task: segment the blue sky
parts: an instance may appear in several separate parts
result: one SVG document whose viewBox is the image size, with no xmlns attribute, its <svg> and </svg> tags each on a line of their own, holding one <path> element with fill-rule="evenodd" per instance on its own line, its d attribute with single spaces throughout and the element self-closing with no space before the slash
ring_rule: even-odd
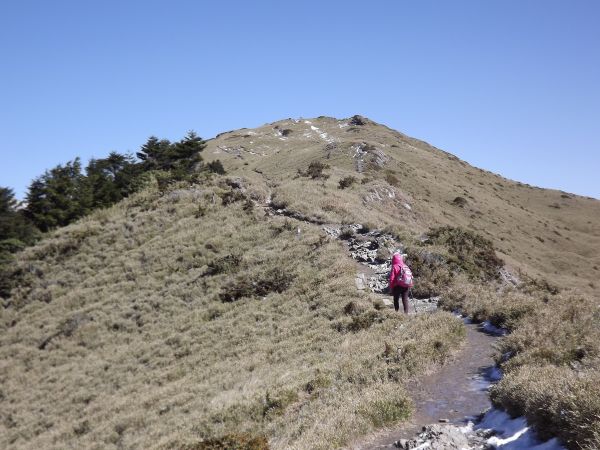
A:
<svg viewBox="0 0 600 450">
<path fill-rule="evenodd" d="M 134 152 L 151 135 L 178 140 L 191 128 L 207 139 L 220 132 L 245 127 L 253 127 L 284 118 L 326 115 L 340 118 L 360 114 L 428 142 L 476 165 L 519 181 L 600 198 L 600 2 L 594 0 L 384 1 L 163 1 L 23 1 L 0 4 L 0 185 L 13 187 L 21 198 L 31 180 L 48 168 L 80 156 L 84 160 L 107 155 L 109 151 Z"/>
</svg>

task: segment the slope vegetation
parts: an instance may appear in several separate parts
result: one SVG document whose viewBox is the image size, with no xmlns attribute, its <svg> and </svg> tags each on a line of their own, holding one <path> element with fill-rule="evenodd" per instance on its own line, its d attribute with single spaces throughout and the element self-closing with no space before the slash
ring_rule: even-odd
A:
<svg viewBox="0 0 600 450">
<path fill-rule="evenodd" d="M 222 160 L 228 175 L 208 177 L 200 183 L 160 186 L 156 183 L 122 202 L 54 232 L 19 256 L 21 283 L 0 311 L 0 416 L 0 446 L 11 448 L 212 448 L 235 446 L 285 448 L 337 448 L 375 429 L 401 422 L 411 413 L 411 402 L 405 382 L 444 363 L 464 342 L 464 326 L 448 312 L 406 317 L 384 308 L 378 296 L 355 288 L 356 267 L 341 241 L 330 237 L 324 228 L 333 225 L 352 235 L 358 222 L 367 229 L 384 229 L 395 237 L 394 246 L 377 252 L 382 261 L 398 248 L 407 252 L 419 281 L 418 296 L 441 295 L 444 309 L 460 308 L 477 320 L 490 320 L 513 331 L 503 342 L 498 360 L 507 374 L 492 394 L 495 403 L 516 414 L 525 414 L 544 433 L 558 433 L 571 448 L 600 446 L 598 379 L 599 353 L 596 277 L 600 269 L 600 202 L 562 192 L 533 188 L 475 168 L 451 155 L 357 115 L 349 119 L 284 120 L 258 128 L 224 133 L 207 142 L 204 158 Z"/>
</svg>

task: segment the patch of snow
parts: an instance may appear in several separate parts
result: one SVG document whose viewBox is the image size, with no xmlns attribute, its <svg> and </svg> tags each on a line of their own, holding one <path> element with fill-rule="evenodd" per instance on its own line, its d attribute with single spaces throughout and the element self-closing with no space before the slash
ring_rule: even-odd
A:
<svg viewBox="0 0 600 450">
<path fill-rule="evenodd" d="M 258 135 L 258 133 L 254 131 L 249 131 L 245 134 L 252 135 Z"/>
<path fill-rule="evenodd" d="M 367 152 L 364 149 L 364 145 L 362 144 L 357 144 L 359 145 L 352 146 L 351 149 L 355 151 L 354 152 L 353 158 L 358 158 L 362 159 Z"/>
<path fill-rule="evenodd" d="M 496 366 L 492 366 L 486 375 L 490 381 L 495 382 L 499 381 L 502 378 L 503 374 L 502 370 L 498 367 Z"/>
<path fill-rule="evenodd" d="M 528 425 L 524 417 L 520 417 L 513 419 L 505 412 L 494 408 L 486 413 L 480 423 L 476 425 L 475 429 L 491 429 L 495 431 L 497 435 L 488 438 L 487 442 L 494 448 L 504 450 L 566 450 L 556 438 L 543 442 L 538 439 Z"/>
<path fill-rule="evenodd" d="M 461 427 L 459 427 L 459 429 L 463 434 L 467 434 L 472 433 L 474 428 L 474 424 L 472 421 L 468 421 L 468 422 L 465 426 Z"/>
<path fill-rule="evenodd" d="M 415 450 L 422 450 L 430 447 L 432 445 L 428 442 L 426 442 L 413 449 Z"/>
<path fill-rule="evenodd" d="M 331 138 L 330 138 L 327 133 L 320 130 L 319 128 L 312 125 L 310 126 L 311 130 L 315 131 L 322 139 L 329 143 L 333 142 L 335 140 Z"/>
<path fill-rule="evenodd" d="M 304 123 L 307 124 L 312 124 L 312 122 L 308 120 L 305 120 Z"/>
<path fill-rule="evenodd" d="M 404 203 L 403 205 L 405 209 L 409 210 L 410 211 L 412 209 L 410 205 L 408 203 Z"/>
<path fill-rule="evenodd" d="M 467 315 L 463 315 L 460 310 L 455 310 L 452 312 L 457 318 L 462 319 L 464 324 L 471 324 L 473 323 L 471 317 L 470 319 Z"/>
<path fill-rule="evenodd" d="M 344 128 L 349 126 L 349 124 L 347 123 L 340 123 L 338 124 L 339 128 Z"/>
<path fill-rule="evenodd" d="M 486 321 L 482 323 L 482 329 L 488 333 L 493 334 L 499 336 L 503 336 L 507 334 L 507 330 L 502 328 L 499 328 L 491 324 L 490 322 L 486 320 Z"/>
</svg>

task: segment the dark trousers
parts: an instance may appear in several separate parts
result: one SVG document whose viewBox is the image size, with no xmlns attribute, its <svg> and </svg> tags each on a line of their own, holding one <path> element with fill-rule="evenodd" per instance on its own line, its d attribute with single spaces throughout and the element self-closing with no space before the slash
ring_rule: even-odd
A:
<svg viewBox="0 0 600 450">
<path fill-rule="evenodd" d="M 402 297 L 402 301 L 403 305 L 404 313 L 408 314 L 408 296 L 409 288 L 399 286 L 395 286 L 392 291 L 395 311 L 399 311 L 399 298 Z"/>
</svg>

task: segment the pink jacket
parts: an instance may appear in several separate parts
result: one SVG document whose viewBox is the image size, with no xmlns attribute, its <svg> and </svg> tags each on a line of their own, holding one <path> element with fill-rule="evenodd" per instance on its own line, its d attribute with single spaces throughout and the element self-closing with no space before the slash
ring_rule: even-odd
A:
<svg viewBox="0 0 600 450">
<path fill-rule="evenodd" d="M 392 268 L 390 272 L 389 279 L 389 287 L 390 291 L 396 286 L 398 285 L 396 280 L 399 273 L 400 273 L 401 269 L 405 264 L 403 260 L 402 255 L 398 253 L 395 253 L 392 258 Z"/>
</svg>

